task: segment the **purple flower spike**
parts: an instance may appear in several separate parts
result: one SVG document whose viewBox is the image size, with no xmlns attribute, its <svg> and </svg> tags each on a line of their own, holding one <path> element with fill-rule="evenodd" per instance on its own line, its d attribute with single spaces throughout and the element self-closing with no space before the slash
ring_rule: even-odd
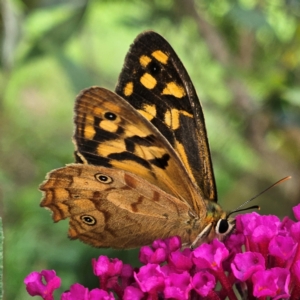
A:
<svg viewBox="0 0 300 300">
<path fill-rule="evenodd" d="M 300 220 L 300 204 L 297 205 L 293 207 L 293 212 L 295 217 L 299 222 Z"/>
<path fill-rule="evenodd" d="M 298 299 L 298 298 L 300 294 L 300 260 L 299 260 L 295 262 L 292 267 L 292 280 L 293 284 L 292 285 L 293 287 L 292 292 L 291 299 Z"/>
<path fill-rule="evenodd" d="M 144 295 L 144 294 L 141 290 L 137 288 L 132 286 L 127 286 L 124 292 L 123 299 L 126 300 L 139 300 L 143 299 Z"/>
<path fill-rule="evenodd" d="M 132 266 L 128 264 L 124 264 L 120 275 L 121 279 L 122 287 L 123 289 L 128 286 L 132 283 L 134 279 L 133 276 L 133 268 Z"/>
<path fill-rule="evenodd" d="M 271 299 L 279 299 L 286 298 L 290 296 L 289 294 L 288 287 L 290 281 L 290 277 L 289 270 L 281 268 L 273 268 L 271 269 L 257 272 L 253 274 L 252 279 L 254 287 L 253 295 L 257 297 L 275 297 Z"/>
<path fill-rule="evenodd" d="M 245 253 L 240 253 L 236 255 L 232 263 L 231 264 L 231 268 L 233 273 L 236 278 L 243 282 L 250 278 L 252 274 L 258 271 L 266 269 L 265 268 L 265 260 L 263 256 L 259 253 L 253 252 L 243 252 Z"/>
<path fill-rule="evenodd" d="M 278 230 L 276 226 L 274 225 L 273 227 L 267 226 L 270 224 L 268 224 L 264 225 L 257 226 L 257 228 L 253 231 L 252 236 L 252 241 L 255 243 L 264 243 L 268 244 L 271 239 L 278 233 Z"/>
<path fill-rule="evenodd" d="M 296 261 L 293 265 L 292 270 L 292 272 L 295 277 L 297 281 L 297 283 L 300 287 L 300 260 Z"/>
<path fill-rule="evenodd" d="M 80 284 L 76 283 L 71 286 L 69 291 L 68 292 L 64 292 L 61 297 L 61 300 L 113 300 L 115 299 L 113 294 L 105 291 L 101 289 L 97 288 L 94 289 L 89 292 L 88 288 L 86 288 Z"/>
<path fill-rule="evenodd" d="M 283 236 L 290 236 L 290 231 L 291 227 L 295 222 L 288 217 L 284 217 L 281 223 L 280 227 L 279 234 Z"/>
<path fill-rule="evenodd" d="M 148 292 L 150 293 L 158 291 L 162 291 L 164 287 L 164 283 L 165 277 L 161 270 L 159 265 L 153 264 L 149 264 L 145 266 L 143 266 L 140 268 L 138 273 L 134 273 L 134 276 L 140 288 L 143 292 Z"/>
<path fill-rule="evenodd" d="M 261 216 L 254 212 L 253 213 L 242 215 L 236 217 L 237 230 L 238 234 L 240 232 L 244 234 L 246 238 L 246 251 L 261 252 L 266 259 L 268 255 L 268 246 L 271 239 L 276 235 L 277 235 L 280 228 L 280 221 L 278 217 L 270 215 L 271 216 Z"/>
<path fill-rule="evenodd" d="M 33 272 L 28 275 L 24 280 L 24 282 L 26 285 L 26 289 L 28 293 L 32 296 L 36 296 L 36 295 L 40 296 L 45 300 L 53 300 L 53 294 L 54 290 L 59 288 L 61 283 L 61 279 L 60 278 L 56 276 L 56 272 L 53 270 L 44 270 L 39 273 L 40 272 Z M 42 281 L 45 280 L 46 284 Z"/>
<path fill-rule="evenodd" d="M 153 250 L 150 246 L 144 246 L 140 248 L 139 255 L 139 259 L 141 263 L 145 264 L 150 263 L 150 261 L 154 251 Z"/>
<path fill-rule="evenodd" d="M 295 241 L 299 243 L 300 241 L 300 222 L 296 222 L 298 223 L 295 223 L 291 226 L 290 231 L 291 235 L 294 239 Z"/>
<path fill-rule="evenodd" d="M 170 252 L 173 252 L 179 250 L 181 246 L 181 238 L 178 236 L 174 236 L 169 238 L 168 238 L 164 241 L 166 241 L 166 244 Z"/>
<path fill-rule="evenodd" d="M 276 295 L 277 287 L 276 283 L 275 282 L 275 278 L 271 270 L 266 270 L 262 271 L 259 271 L 253 274 L 252 279 L 254 287 L 253 295 L 257 297 L 264 297 L 269 296 L 273 297 Z"/>
<path fill-rule="evenodd" d="M 163 248 L 166 249 L 167 254 L 169 253 L 177 250 L 180 249 L 181 245 L 181 240 L 179 236 L 174 236 L 163 240 L 159 239 L 154 241 L 152 244 L 153 249 Z"/>
<path fill-rule="evenodd" d="M 247 236 L 248 235 L 252 235 L 253 230 L 257 227 L 257 219 L 261 216 L 255 212 L 252 213 L 249 213 L 241 215 L 237 215 L 236 218 L 236 231 L 239 232 L 240 232 Z"/>
<path fill-rule="evenodd" d="M 289 289 L 290 277 L 290 273 L 288 269 L 282 268 L 272 268 L 274 269 L 270 269 L 276 274 L 277 278 L 277 287 L 278 285 L 276 296 L 273 300 L 280 299 L 289 298 L 290 296 Z"/>
<path fill-rule="evenodd" d="M 262 216 L 258 214 L 255 212 L 251 213 L 242 215 L 238 215 L 236 218 L 236 227 L 238 232 L 242 232 L 244 235 L 249 236 L 259 236 L 263 233 L 263 229 L 259 229 L 260 226 L 264 226 L 264 228 L 269 228 L 268 232 L 269 231 L 274 233 L 273 234 L 274 236 L 277 232 L 280 225 L 280 219 L 277 217 L 273 215 L 266 216 Z M 266 234 L 269 235 L 270 233 Z"/>
<path fill-rule="evenodd" d="M 167 246 L 165 240 L 161 239 L 158 239 L 154 241 L 151 246 L 153 247 L 153 249 L 161 248 L 165 248 L 166 250 Z"/>
<path fill-rule="evenodd" d="M 258 225 L 253 232 L 252 235 L 254 242 L 269 242 L 273 236 L 275 236 L 278 232 L 279 227 L 280 225 L 280 221 L 278 217 L 270 215 L 271 216 L 261 216 L 256 220 L 259 221 L 257 225 Z"/>
<path fill-rule="evenodd" d="M 190 279 L 190 274 L 186 271 L 180 274 L 172 273 L 166 278 L 165 283 L 164 295 L 168 300 L 168 298 L 181 300 L 185 299 L 189 299 L 189 293 L 192 287 L 191 288 Z"/>
<path fill-rule="evenodd" d="M 90 291 L 79 284 L 71 286 L 70 291 L 63 293 L 61 300 L 103 300 L 122 299 L 128 300 L 161 299 L 208 299 L 212 300 L 225 299 L 237 300 L 237 290 L 242 297 L 265 299 L 279 300 L 288 298 L 292 300 L 299 300 L 300 290 L 300 204 L 294 208 L 294 213 L 298 221 L 294 221 L 286 216 L 282 222 L 275 216 L 261 216 L 255 213 L 236 216 L 236 231 L 229 236 L 223 243 L 216 238 L 208 244 L 204 243 L 193 251 L 189 248 L 181 249 L 180 237 L 172 237 L 164 240 L 160 239 L 153 242 L 151 247 L 147 246 L 141 248 L 139 257 L 144 266 L 137 268 L 124 264 L 119 260 L 102 256 L 92 261 L 94 273 L 99 277 L 100 287 Z M 60 279 L 56 276 L 54 271 L 44 271 L 40 273 L 32 272 L 24 281 L 29 294 L 42 296 L 44 300 L 53 300 L 53 291 L 60 286 Z"/>
<path fill-rule="evenodd" d="M 216 283 L 215 278 L 213 275 L 206 271 L 204 271 L 196 273 L 192 280 L 192 286 L 195 291 L 200 295 L 204 297 L 208 295 L 211 290 L 215 287 Z"/>
<path fill-rule="evenodd" d="M 113 276 L 118 275 L 122 272 L 123 263 L 121 260 L 117 259 L 109 259 L 108 257 L 101 255 L 97 260 L 95 259 L 92 260 L 93 270 L 95 275 L 98 276 L 104 276 L 102 275 L 109 276 Z"/>
<path fill-rule="evenodd" d="M 297 246 L 297 245 L 291 237 L 285 236 L 276 236 L 270 241 L 269 248 L 269 253 L 274 256 L 275 256 L 284 260 L 288 260 L 292 257 L 296 250 Z"/>
<path fill-rule="evenodd" d="M 115 300 L 115 298 L 112 292 L 108 293 L 108 292 L 101 289 L 96 288 L 90 291 L 88 300 Z M 82 298 L 76 298 L 73 300 L 82 300 Z"/>
<path fill-rule="evenodd" d="M 188 247 L 181 252 L 180 250 L 170 253 L 169 258 L 169 264 L 177 271 L 175 272 L 189 271 L 192 267 L 193 266 L 192 259 L 192 253 L 190 249 Z"/>
<path fill-rule="evenodd" d="M 61 300 L 80 300 L 78 299 L 85 300 L 89 300 L 89 290 L 80 284 L 76 283 L 71 286 L 69 291 L 63 293 L 61 297 Z"/>
<path fill-rule="evenodd" d="M 167 252 L 165 248 L 161 248 L 161 247 L 154 250 L 151 247 L 147 246 L 143 246 L 145 247 L 141 247 L 139 254 L 139 260 L 143 263 L 145 264 L 150 263 L 154 263 L 159 264 L 165 261 L 167 256 Z"/>
<path fill-rule="evenodd" d="M 199 269 L 209 268 L 215 270 L 223 269 L 222 268 L 222 262 L 228 257 L 229 253 L 224 244 L 216 239 L 215 239 L 209 244 L 203 244 L 194 250 L 193 255 L 193 261 Z"/>
<path fill-rule="evenodd" d="M 241 252 L 242 247 L 245 242 L 245 236 L 242 234 L 238 234 L 232 233 L 234 234 L 229 235 L 228 239 L 227 237 L 224 243 L 228 249 L 234 252 L 234 253 L 238 253 Z"/>
<path fill-rule="evenodd" d="M 121 275 L 123 267 L 123 263 L 121 260 L 117 259 L 110 259 L 107 257 L 102 255 L 96 260 L 97 259 L 92 259 L 92 263 L 93 269 L 94 274 L 99 277 L 99 281 L 100 285 L 101 288 L 106 291 L 109 289 L 114 289 L 114 290 L 118 296 L 121 296 L 123 292 L 119 285 L 118 281 L 118 277 Z"/>
</svg>

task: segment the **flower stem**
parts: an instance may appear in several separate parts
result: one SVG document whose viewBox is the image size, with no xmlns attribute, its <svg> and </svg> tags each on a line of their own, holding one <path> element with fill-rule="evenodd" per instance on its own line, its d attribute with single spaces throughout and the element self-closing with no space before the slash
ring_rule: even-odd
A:
<svg viewBox="0 0 300 300">
<path fill-rule="evenodd" d="M 226 292 L 229 299 L 232 300 L 237 300 L 237 298 L 232 288 L 232 286 L 230 282 L 226 276 L 225 272 L 221 269 L 220 271 L 216 271 L 215 274 L 218 279 L 220 282 L 223 288 Z"/>
</svg>

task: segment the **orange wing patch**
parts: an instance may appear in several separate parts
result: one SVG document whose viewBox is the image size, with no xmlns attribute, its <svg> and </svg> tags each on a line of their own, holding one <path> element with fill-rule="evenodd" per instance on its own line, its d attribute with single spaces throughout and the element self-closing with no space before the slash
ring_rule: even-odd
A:
<svg viewBox="0 0 300 300">
<path fill-rule="evenodd" d="M 148 56 L 144 55 L 142 55 L 139 60 L 141 65 L 145 68 L 150 63 L 152 59 Z"/>
<path fill-rule="evenodd" d="M 145 73 L 140 79 L 141 84 L 148 89 L 152 89 L 157 85 L 157 81 L 151 74 L 147 73 Z"/>
<path fill-rule="evenodd" d="M 163 64 L 167 64 L 168 58 L 169 58 L 166 54 L 159 50 L 152 52 L 152 54 L 151 54 L 155 59 Z"/>
<path fill-rule="evenodd" d="M 134 82 L 129 82 L 125 85 L 124 90 L 124 94 L 125 96 L 129 96 L 132 95 L 134 86 L 133 83 Z"/>
<path fill-rule="evenodd" d="M 179 85 L 174 82 L 169 82 L 171 83 L 167 83 L 166 87 L 163 89 L 162 94 L 163 95 L 172 95 L 177 98 L 181 98 L 185 96 L 186 95 L 185 91 L 183 87 Z"/>
</svg>

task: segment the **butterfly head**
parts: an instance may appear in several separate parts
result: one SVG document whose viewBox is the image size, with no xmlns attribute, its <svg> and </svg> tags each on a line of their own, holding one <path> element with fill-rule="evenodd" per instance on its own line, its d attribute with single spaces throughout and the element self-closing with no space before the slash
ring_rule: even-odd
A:
<svg viewBox="0 0 300 300">
<path fill-rule="evenodd" d="M 250 210 L 255 209 L 260 209 L 259 205 L 254 205 L 249 207 L 243 208 L 246 204 L 252 201 L 265 192 L 271 188 L 291 178 L 291 176 L 288 176 L 281 179 L 270 186 L 255 196 L 246 201 L 242 204 L 236 209 L 232 211 L 227 213 L 223 211 L 221 207 L 215 202 L 210 201 L 206 201 L 207 213 L 205 219 L 204 227 L 201 231 L 191 245 L 192 249 L 204 242 L 209 241 L 216 237 L 221 240 L 225 238 L 234 230 L 235 226 L 235 218 L 231 217 L 231 215 L 241 212 Z"/>
<path fill-rule="evenodd" d="M 191 245 L 192 249 L 205 242 L 211 241 L 212 239 L 217 238 L 220 240 L 224 240 L 235 228 L 235 218 L 230 217 L 230 213 L 226 213 L 217 203 L 210 201 L 206 201 L 207 207 L 207 213 L 205 219 L 205 226 L 198 235 Z"/>
</svg>

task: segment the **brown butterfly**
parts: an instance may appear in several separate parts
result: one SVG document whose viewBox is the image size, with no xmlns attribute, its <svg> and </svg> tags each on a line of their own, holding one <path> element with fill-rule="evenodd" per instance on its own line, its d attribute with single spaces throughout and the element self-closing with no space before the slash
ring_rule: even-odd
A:
<svg viewBox="0 0 300 300">
<path fill-rule="evenodd" d="M 53 211 L 52 217 L 55 222 L 70 217 L 69 238 L 79 239 L 96 247 L 131 248 L 149 244 L 156 239 L 179 235 L 185 245 L 195 246 L 216 237 L 222 238 L 233 230 L 235 222 L 217 205 L 217 195 L 205 125 L 202 109 L 191 80 L 180 60 L 168 42 L 155 32 L 148 31 L 139 35 L 131 46 L 126 58 L 116 89 L 116 93 L 100 87 L 92 87 L 83 91 L 76 99 L 75 110 L 75 131 L 74 138 L 76 163 L 50 172 L 40 188 L 45 194 L 40 206 L 47 207 Z"/>
</svg>

